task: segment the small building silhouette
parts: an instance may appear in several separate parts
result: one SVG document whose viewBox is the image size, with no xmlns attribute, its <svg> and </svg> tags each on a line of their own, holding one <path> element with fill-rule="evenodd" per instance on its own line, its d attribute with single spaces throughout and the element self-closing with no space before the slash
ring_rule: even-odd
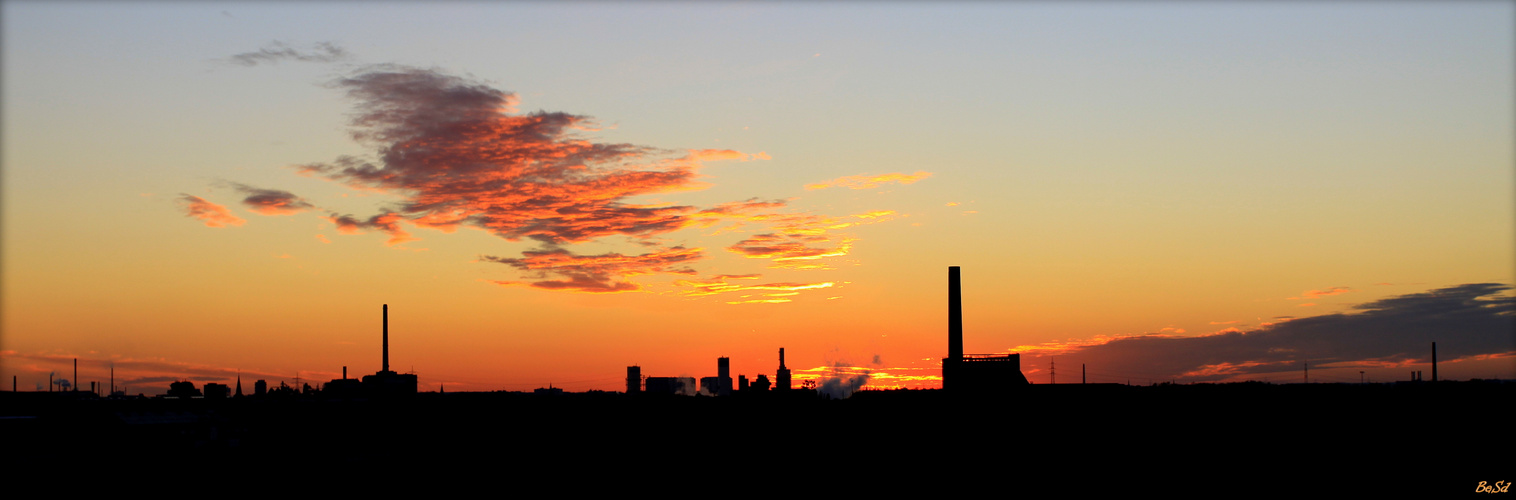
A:
<svg viewBox="0 0 1516 500">
<path fill-rule="evenodd" d="M 170 383 L 170 388 L 166 395 L 168 397 L 186 399 L 203 396 L 201 391 L 194 386 L 193 382 L 189 381 L 179 381 Z"/>
<path fill-rule="evenodd" d="M 785 349 L 781 347 L 779 350 L 779 357 L 780 365 L 776 374 L 776 380 L 774 389 L 778 391 L 786 391 L 791 389 L 791 373 L 785 364 Z"/>
<path fill-rule="evenodd" d="M 642 379 L 641 378 L 640 366 L 636 365 L 627 367 L 626 388 L 626 393 L 630 395 L 634 395 L 641 392 Z"/>
</svg>

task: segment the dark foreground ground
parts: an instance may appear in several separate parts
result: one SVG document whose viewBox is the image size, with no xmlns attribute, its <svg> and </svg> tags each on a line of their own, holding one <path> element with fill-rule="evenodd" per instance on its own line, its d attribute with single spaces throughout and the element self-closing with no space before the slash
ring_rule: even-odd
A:
<svg viewBox="0 0 1516 500">
<path fill-rule="evenodd" d="M 827 400 L 799 391 L 718 398 L 589 393 L 548 396 L 517 393 L 428 393 L 401 400 L 130 400 L 74 399 L 41 393 L 0 393 L 0 434 L 6 471 L 79 466 L 101 470 L 160 467 L 164 474 L 218 474 L 229 479 L 258 471 L 376 479 L 435 473 L 452 481 L 488 478 L 547 482 L 564 487 L 654 489 L 664 484 L 753 485 L 779 490 L 799 478 L 822 479 L 819 487 L 853 491 L 930 492 L 931 497 L 974 495 L 1055 497 L 1127 496 L 1154 492 L 1215 497 L 1317 497 L 1326 496 L 1429 498 L 1456 496 L 1507 497 L 1513 493 L 1474 493 L 1479 484 L 1516 480 L 1516 461 L 1511 438 L 1516 382 L 1475 382 L 1385 385 L 1286 385 L 1240 384 L 1132 387 L 1116 385 L 1035 385 L 1005 394 L 966 396 L 933 391 L 867 391 L 845 400 Z"/>
</svg>

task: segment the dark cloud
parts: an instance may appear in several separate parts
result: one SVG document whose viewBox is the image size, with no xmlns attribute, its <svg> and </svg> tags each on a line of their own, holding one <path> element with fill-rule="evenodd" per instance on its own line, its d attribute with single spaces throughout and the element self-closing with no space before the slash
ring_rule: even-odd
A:
<svg viewBox="0 0 1516 500">
<path fill-rule="evenodd" d="M 429 69 L 388 64 L 365 66 L 328 84 L 344 92 L 353 104 L 349 133 L 371 153 L 298 166 L 299 173 L 398 198 L 380 214 L 366 219 L 332 212 L 327 218 L 345 235 L 370 229 L 388 232 L 391 244 L 412 240 L 402 223 L 449 232 L 462 227 L 477 228 L 509 241 L 532 240 L 549 250 L 527 251 L 519 258 L 490 257 L 483 259 L 507 264 L 534 277 L 527 282 L 497 281 L 546 289 L 592 292 L 616 292 L 642 289 L 629 278 L 646 274 L 697 275 L 688 265 L 673 266 L 661 259 L 677 254 L 683 261 L 699 260 L 701 249 L 667 248 L 660 236 L 674 231 L 730 223 L 715 232 L 736 231 L 750 223 L 763 228 L 728 249 L 751 258 L 773 259 L 775 268 L 827 269 L 817 260 L 846 254 L 853 239 L 827 232 L 890 219 L 895 212 L 881 211 L 841 218 L 779 213 L 787 201 L 750 199 L 702 207 L 664 203 L 634 204 L 634 197 L 703 189 L 696 175 L 704 162 L 769 160 L 769 155 L 722 149 L 672 150 L 631 144 L 596 142 L 586 135 L 598 127 L 591 117 L 552 111 L 517 112 L 518 96 L 475 79 Z M 563 246 L 622 236 L 653 251 L 638 255 L 572 255 Z M 316 207 L 285 191 L 261 190 L 244 202 L 262 213 L 291 213 Z M 309 60 L 346 55 L 327 43 L 314 56 L 278 45 L 234 58 L 249 65 L 286 59 Z"/>
<path fill-rule="evenodd" d="M 318 42 L 310 51 L 302 51 L 294 49 L 279 41 L 274 41 L 257 51 L 237 54 L 227 58 L 230 62 L 244 66 L 255 66 L 261 64 L 276 64 L 281 61 L 289 60 L 305 62 L 335 62 L 349 59 L 350 55 L 343 49 L 330 42 Z"/>
<path fill-rule="evenodd" d="M 253 212 L 265 215 L 291 215 L 316 208 L 305 200 L 289 192 L 280 190 L 258 188 L 238 183 L 232 183 L 236 189 L 248 195 L 243 201 Z"/>
<path fill-rule="evenodd" d="M 678 152 L 628 144 L 594 143 L 579 134 L 594 129 L 593 119 L 555 111 L 514 114 L 517 96 L 476 81 L 431 70 L 389 65 L 369 66 L 351 76 L 332 82 L 356 102 L 351 134 L 357 140 L 376 149 L 375 158 L 341 157 L 330 163 L 305 165 L 301 171 L 358 187 L 404 196 L 399 212 L 418 226 L 448 229 L 468 224 L 513 241 L 526 238 L 550 244 L 578 243 L 610 235 L 651 236 L 694 225 L 695 206 L 639 206 L 623 202 L 628 197 L 698 188 L 693 179 L 700 160 L 726 159 L 742 153 L 717 154 L 710 151 Z"/>
<path fill-rule="evenodd" d="M 1387 366 L 1431 362 L 1430 344 L 1437 341 L 1439 361 L 1446 362 L 1516 352 L 1516 297 L 1500 293 L 1512 287 L 1503 284 L 1485 283 L 1462 285 L 1421 293 L 1396 296 L 1353 307 L 1359 312 L 1290 319 L 1249 331 L 1230 329 L 1210 335 L 1194 337 L 1148 335 L 1120 338 L 1099 344 L 1070 347 L 1056 354 L 1059 358 L 1100 367 L 1101 372 L 1148 377 L 1163 380 L 1176 376 L 1192 380 L 1220 380 L 1247 374 L 1298 370 L 1303 362 L 1314 366 Z"/>
</svg>

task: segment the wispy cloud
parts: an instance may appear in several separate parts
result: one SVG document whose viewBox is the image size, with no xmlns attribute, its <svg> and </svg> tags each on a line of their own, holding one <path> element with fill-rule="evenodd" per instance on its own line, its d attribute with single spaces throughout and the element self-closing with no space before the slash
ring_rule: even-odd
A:
<svg viewBox="0 0 1516 500">
<path fill-rule="evenodd" d="M 255 66 L 261 64 L 276 64 L 282 61 L 320 62 L 322 63 L 342 61 L 350 58 L 349 52 L 330 42 L 318 42 L 309 50 L 296 50 L 279 41 L 274 41 L 257 51 L 236 54 L 228 58 L 229 62 L 244 66 Z"/>
<path fill-rule="evenodd" d="M 753 235 L 730 246 L 726 250 L 754 259 L 769 259 L 774 263 L 769 267 L 795 269 L 828 269 L 827 265 L 816 261 L 827 258 L 847 255 L 856 239 L 830 233 L 834 231 L 862 225 L 890 221 L 899 215 L 895 211 L 881 210 L 839 218 L 810 215 L 762 215 L 751 218 L 772 224 L 776 232 Z"/>
<path fill-rule="evenodd" d="M 240 226 L 244 224 L 245 220 L 232 214 L 225 206 L 216 204 L 196 196 L 181 193 L 181 197 L 177 200 L 185 210 L 187 216 L 199 219 L 208 227 L 216 228 L 228 226 Z"/>
<path fill-rule="evenodd" d="M 702 258 L 702 249 L 696 248 L 673 247 L 662 251 L 630 256 L 614 253 L 595 255 L 575 255 L 564 249 L 552 249 L 523 252 L 524 258 L 505 258 L 481 255 L 482 260 L 506 264 L 536 277 L 537 281 L 525 282 L 495 281 L 503 285 L 525 285 L 543 289 L 564 290 L 593 293 L 610 293 L 642 290 L 640 285 L 624 280 L 628 277 L 658 273 L 682 275 L 691 275 L 696 273 L 686 265 Z"/>
<path fill-rule="evenodd" d="M 834 282 L 805 283 L 781 282 L 758 284 L 735 284 L 725 281 L 729 279 L 754 279 L 743 276 L 731 276 L 723 275 L 705 280 L 679 280 L 673 283 L 677 286 L 690 288 L 681 294 L 688 297 L 697 297 L 738 292 L 762 291 L 785 292 L 764 294 L 765 298 L 731 301 L 727 304 L 756 303 L 784 303 L 793 300 L 788 298 L 803 291 L 834 287 Z"/>
<path fill-rule="evenodd" d="M 893 173 L 878 175 L 858 175 L 841 177 L 827 181 L 805 185 L 806 190 L 816 190 L 834 187 L 843 187 L 851 189 L 870 189 L 875 188 L 882 184 L 894 183 L 903 184 L 911 184 L 920 180 L 930 177 L 931 173 L 923 171 L 918 171 L 913 174 Z"/>
</svg>

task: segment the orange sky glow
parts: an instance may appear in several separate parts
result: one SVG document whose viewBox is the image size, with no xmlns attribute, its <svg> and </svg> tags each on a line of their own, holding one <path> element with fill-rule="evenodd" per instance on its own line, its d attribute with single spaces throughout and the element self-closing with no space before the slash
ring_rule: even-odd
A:
<svg viewBox="0 0 1516 500">
<path fill-rule="evenodd" d="M 1516 220 L 1511 5 L 1497 3 L 1428 10 L 1420 6 L 1199 4 L 1063 7 L 1014 4 L 650 5 L 470 5 L 471 15 L 406 3 L 371 6 L 376 15 L 459 27 L 394 34 L 376 22 L 293 4 L 223 6 L 6 3 L 3 258 L 0 373 L 26 391 L 77 378 L 157 395 L 173 381 L 319 383 L 379 370 L 380 306 L 389 304 L 392 368 L 418 374 L 422 391 L 623 390 L 628 365 L 649 376 L 712 376 L 718 357 L 731 357 L 733 375 L 774 377 L 782 347 L 795 377 L 841 397 L 859 390 L 939 388 L 946 345 L 946 267 L 963 269 L 967 353 L 1019 353 L 1032 383 L 1303 382 L 1397 381 L 1430 369 L 1434 341 L 1442 378 L 1516 378 Z M 592 26 L 585 38 L 542 46 L 535 29 Z M 325 31 L 296 36 L 279 20 L 311 15 Z M 160 47 L 165 32 L 197 43 Z"/>
</svg>

